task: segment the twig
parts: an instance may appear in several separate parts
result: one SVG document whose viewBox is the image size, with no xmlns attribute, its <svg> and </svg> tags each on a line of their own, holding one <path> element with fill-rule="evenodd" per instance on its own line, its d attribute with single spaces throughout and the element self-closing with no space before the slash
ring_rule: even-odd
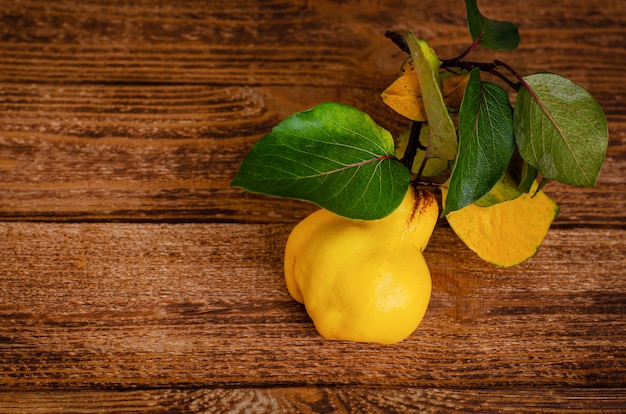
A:
<svg viewBox="0 0 626 414">
<path fill-rule="evenodd" d="M 414 160 L 417 153 L 418 149 L 426 150 L 426 148 L 420 143 L 419 139 L 422 126 L 422 122 L 418 121 L 414 121 L 412 124 L 411 130 L 406 149 L 402 158 L 400 161 L 411 171 L 413 167 Z"/>
</svg>

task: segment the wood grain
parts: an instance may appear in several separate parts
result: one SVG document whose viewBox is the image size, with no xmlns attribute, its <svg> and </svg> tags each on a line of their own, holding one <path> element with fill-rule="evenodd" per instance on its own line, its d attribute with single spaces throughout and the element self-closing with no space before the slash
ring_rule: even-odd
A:
<svg viewBox="0 0 626 414">
<path fill-rule="evenodd" d="M 281 118 L 269 109 L 267 100 L 259 89 L 160 86 L 156 87 L 117 86 L 113 87 L 86 86 L 56 87 L 30 86 L 28 91 L 12 86 L 0 87 L 5 100 L 0 125 L 0 180 L 3 190 L 0 196 L 0 220 L 145 220 L 158 221 L 187 220 L 204 221 L 219 220 L 292 222 L 311 211 L 300 204 L 251 195 L 229 187 L 246 152 L 259 137 L 257 130 L 268 132 Z M 585 217 L 594 222 L 611 221 L 613 225 L 623 224 L 626 165 L 626 145 L 617 138 L 613 138 L 597 189 L 589 190 L 551 184 L 547 189 L 570 216 Z M 28 94 L 28 103 L 22 103 L 24 93 Z"/>
<path fill-rule="evenodd" d="M 610 148 L 596 189 L 581 189 L 551 183 L 546 189 L 562 210 L 536 257 L 513 269 L 498 269 L 479 260 L 442 221 L 425 253 L 433 278 L 433 296 L 424 322 L 409 339 L 391 347 L 324 340 L 317 334 L 303 307 L 290 298 L 283 283 L 282 252 L 291 227 L 315 208 L 310 204 L 250 194 L 229 186 L 240 163 L 253 144 L 288 114 L 331 100 L 355 105 L 396 135 L 410 125 L 382 104 L 378 95 L 395 77 L 404 54 L 384 37 L 385 30 L 412 30 L 431 44 L 442 58 L 454 57 L 470 44 L 461 0 L 330 0 L 100 1 L 0 0 L 0 412 L 573 412 L 623 412 L 626 404 L 626 124 L 624 68 L 626 64 L 626 4 L 621 0 L 598 2 L 571 0 L 479 1 L 482 12 L 492 18 L 516 22 L 523 41 L 516 53 L 476 50 L 473 60 L 502 59 L 524 74 L 545 70 L 560 73 L 587 88 L 603 107 L 609 123 Z"/>
<path fill-rule="evenodd" d="M 625 382 L 626 343 L 611 340 L 626 327 L 626 283 L 622 277 L 621 263 L 610 258 L 626 254 L 623 230 L 570 229 L 552 231 L 536 259 L 514 269 L 496 270 L 462 246 L 449 229 L 438 229 L 427 249 L 426 258 L 431 267 L 435 289 L 425 321 L 411 338 L 392 347 L 321 340 L 301 306 L 288 297 L 281 272 L 282 252 L 290 225 L 177 224 L 91 224 L 5 223 L 1 225 L 4 274 L 0 300 L 2 351 L 0 358 L 0 384 L 9 388 L 78 388 L 94 386 L 109 388 L 226 385 L 248 386 L 280 384 L 377 385 L 383 377 L 386 385 L 449 386 L 460 384 L 488 387 L 554 385 L 585 387 L 617 386 Z M 455 251 L 455 261 L 450 260 L 449 251 Z M 36 360 L 37 371 L 30 371 Z"/>
<path fill-rule="evenodd" d="M 55 220 L 185 220 L 290 221 L 300 219 L 298 204 L 285 210 L 283 202 L 250 196 L 228 187 L 245 153 L 257 139 L 288 114 L 330 99 L 358 106 L 395 133 L 409 126 L 380 103 L 379 93 L 394 78 L 403 54 L 382 35 L 386 29 L 403 30 L 411 28 L 430 40 L 443 56 L 453 56 L 468 44 L 463 12 L 452 0 L 422 5 L 436 10 L 431 21 L 423 22 L 422 14 L 403 2 L 334 3 L 324 2 L 231 2 L 209 8 L 190 2 L 176 7 L 141 3 L 129 8 L 116 3 L 92 2 L 79 5 L 30 1 L 8 6 L 0 28 L 2 64 L 0 89 L 3 99 L 0 115 L 0 186 L 0 219 Z M 607 217 L 623 217 L 624 163 L 626 144 L 623 109 L 625 88 L 618 63 L 626 58 L 621 46 L 626 37 L 610 8 L 622 9 L 619 2 L 602 6 L 573 2 L 575 7 L 530 2 L 527 11 L 511 10 L 512 2 L 502 2 L 485 10 L 516 19 L 522 30 L 523 48 L 508 61 L 524 73 L 545 70 L 557 71 L 587 87 L 600 102 L 609 117 L 611 132 L 609 159 L 598 190 L 589 196 L 607 201 L 606 209 L 593 214 L 574 202 L 572 214 L 599 221 Z M 586 16 L 584 26 L 572 10 Z M 558 201 L 568 202 L 572 197 L 565 193 Z M 366 18 L 374 12 L 376 20 Z"/>
<path fill-rule="evenodd" d="M 520 389 L 513 393 L 508 389 L 453 389 L 333 387 L 300 387 L 296 388 L 274 388 L 264 389 L 254 388 L 183 390 L 178 389 L 129 391 L 81 391 L 9 393 L 3 395 L 8 398 L 15 398 L 13 403 L 4 404 L 0 398 L 0 406 L 6 414 L 19 413 L 34 406 L 38 407 L 38 412 L 115 412 L 138 413 L 173 412 L 196 412 L 211 413 L 236 412 L 289 414 L 294 413 L 360 412 L 377 413 L 402 412 L 440 413 L 519 413 L 521 409 L 526 413 L 600 412 L 605 413 L 622 413 L 625 389 L 613 389 L 609 390 L 588 388 L 555 388 L 539 392 L 535 389 Z"/>
</svg>

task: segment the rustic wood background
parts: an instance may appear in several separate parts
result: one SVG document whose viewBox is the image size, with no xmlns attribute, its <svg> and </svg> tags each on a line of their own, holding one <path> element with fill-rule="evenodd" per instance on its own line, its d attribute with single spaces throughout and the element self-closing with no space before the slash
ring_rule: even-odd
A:
<svg viewBox="0 0 626 414">
<path fill-rule="evenodd" d="M 624 412 L 626 405 L 626 93 L 626 3 L 622 0 L 479 0 L 483 12 L 493 18 L 511 20 L 519 25 L 523 42 L 518 52 L 477 51 L 476 59 L 503 59 L 526 75 L 538 71 L 558 72 L 584 86 L 597 98 L 607 114 L 611 136 L 607 160 L 596 189 L 577 189 L 551 183 L 546 190 L 561 206 L 561 212 L 538 255 L 519 267 L 503 270 L 484 263 L 459 242 L 445 223 L 436 230 L 426 253 L 435 284 L 432 301 L 422 326 L 406 341 L 390 347 L 320 339 L 302 306 L 290 299 L 282 278 L 282 253 L 289 231 L 314 208 L 307 204 L 249 194 L 228 186 L 248 149 L 286 115 L 329 100 L 355 105 L 396 134 L 409 125 L 381 104 L 379 93 L 394 79 L 404 54 L 384 36 L 385 30 L 412 30 L 431 44 L 442 58 L 457 56 L 470 43 L 462 0 L 330 0 L 93 1 L 0 0 L 0 412 L 410 412 L 540 412 L 571 411 Z"/>
</svg>

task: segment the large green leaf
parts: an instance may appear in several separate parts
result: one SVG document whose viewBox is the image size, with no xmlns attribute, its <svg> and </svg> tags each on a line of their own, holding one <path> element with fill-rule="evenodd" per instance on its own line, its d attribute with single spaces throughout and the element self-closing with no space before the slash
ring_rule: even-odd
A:
<svg viewBox="0 0 626 414">
<path fill-rule="evenodd" d="M 544 179 L 555 180 L 563 183 L 588 187 L 595 186 L 600 169 L 605 159 L 608 142 L 608 128 L 605 116 L 600 106 L 584 88 L 561 76 L 549 73 L 539 73 L 524 78 L 530 90 L 526 87 L 521 88 L 517 96 L 514 114 L 515 136 L 520 154 L 524 160 L 539 170 Z"/>
<path fill-rule="evenodd" d="M 458 146 L 455 126 L 450 116 L 442 95 L 439 76 L 440 61 L 434 52 L 425 41 L 419 39 L 410 31 L 407 35 L 407 40 L 416 69 L 430 131 L 429 144 L 429 156 L 447 160 L 456 158 Z"/>
<path fill-rule="evenodd" d="M 500 50 L 514 50 L 519 46 L 520 40 L 519 30 L 514 23 L 507 21 L 498 21 L 486 18 L 478 8 L 476 0 L 466 0 L 467 21 L 470 34 L 474 40 L 479 39 L 479 44 L 491 49 Z"/>
<path fill-rule="evenodd" d="M 505 172 L 515 149 L 515 142 L 513 134 L 513 121 L 512 110 L 506 91 L 496 84 L 485 82 L 481 82 L 479 69 L 474 69 L 470 74 L 461 106 L 459 117 L 459 153 L 452 172 L 449 184 L 449 188 L 443 215 L 462 208 L 485 196 L 498 182 Z"/>
<path fill-rule="evenodd" d="M 351 106 L 335 103 L 324 103 L 310 110 L 291 115 L 255 144 L 243 162 L 232 185 L 254 192 L 309 201 L 345 217 L 356 219 L 375 219 L 384 217 L 393 211 L 401 202 L 409 185 L 410 173 L 394 156 L 394 142 L 390 133 L 378 125 L 366 114 Z"/>
</svg>

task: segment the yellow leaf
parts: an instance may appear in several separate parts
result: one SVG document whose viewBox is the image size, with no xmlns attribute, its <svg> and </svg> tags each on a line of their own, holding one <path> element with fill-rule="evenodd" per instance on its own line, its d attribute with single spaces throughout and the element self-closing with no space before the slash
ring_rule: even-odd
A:
<svg viewBox="0 0 626 414">
<path fill-rule="evenodd" d="M 529 193 L 524 193 L 512 200 L 503 202 L 486 207 L 482 207 L 472 204 L 462 209 L 449 213 L 446 217 L 449 224 L 462 241 L 482 259 L 501 267 L 510 267 L 521 263 L 534 255 L 538 250 L 559 210 L 559 206 L 542 191 L 535 193 L 538 187 L 536 182 Z M 447 191 L 442 189 L 444 204 Z"/>
<path fill-rule="evenodd" d="M 409 55 L 403 62 L 400 69 L 400 74 L 403 74 L 409 72 L 415 72 L 415 67 L 412 59 Z"/>
<path fill-rule="evenodd" d="M 415 121 L 427 122 L 427 119 L 418 78 L 412 59 L 409 57 L 402 64 L 399 77 L 386 89 L 382 92 L 381 96 L 384 103 L 401 115 Z M 448 74 L 442 75 L 441 83 L 443 99 L 446 107 L 452 110 L 458 110 L 460 106 L 469 76 L 469 74 L 465 73 L 460 75 Z"/>
<path fill-rule="evenodd" d="M 522 193 L 519 189 L 517 184 L 513 178 L 506 172 L 501 179 L 496 184 L 485 196 L 484 196 L 473 203 L 481 207 L 487 207 L 502 202 L 514 199 L 520 196 Z"/>
<path fill-rule="evenodd" d="M 443 75 L 442 76 L 442 94 L 446 105 L 448 109 L 458 111 L 461 105 L 465 90 L 465 88 L 469 78 L 469 73 L 466 73 L 458 75 L 448 73 Z"/>
<path fill-rule="evenodd" d="M 381 95 L 383 102 L 401 115 L 402 115 L 414 121 L 426 121 L 426 115 L 424 105 L 422 99 L 418 78 L 414 71 L 406 71 L 389 86 Z"/>
</svg>

